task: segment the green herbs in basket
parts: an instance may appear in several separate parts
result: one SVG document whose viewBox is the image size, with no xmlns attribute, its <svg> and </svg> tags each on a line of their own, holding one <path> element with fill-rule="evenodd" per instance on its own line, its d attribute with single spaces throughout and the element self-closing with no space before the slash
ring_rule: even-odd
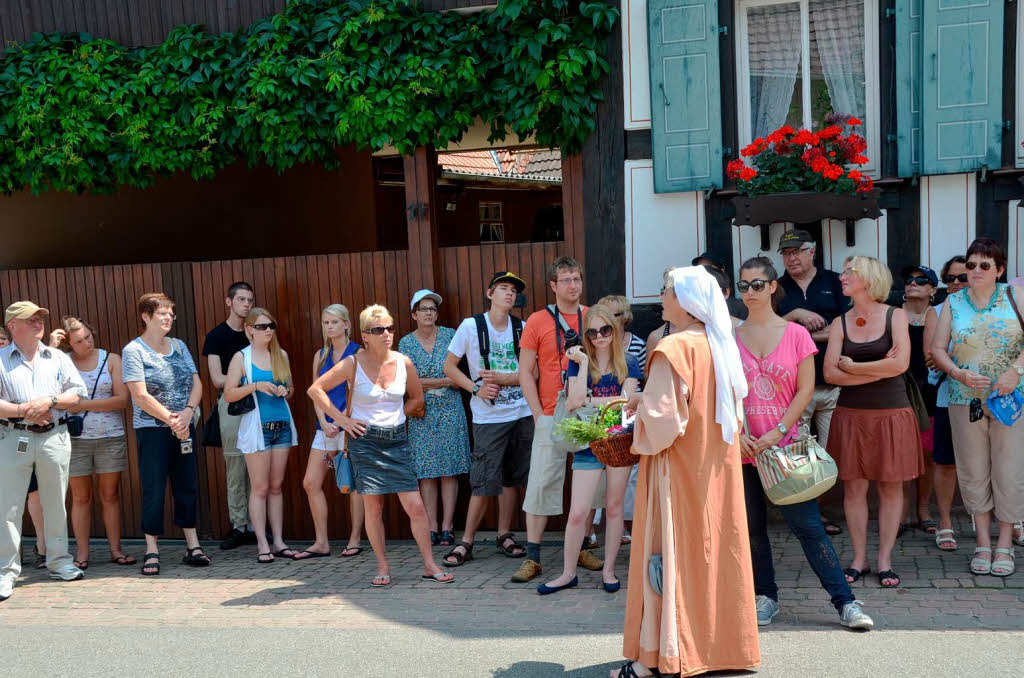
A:
<svg viewBox="0 0 1024 678">
<path fill-rule="evenodd" d="M 599 414 L 583 420 L 574 417 L 566 419 L 559 423 L 557 429 L 560 435 L 570 442 L 582 446 L 589 446 L 593 441 L 605 438 L 613 434 L 622 432 L 621 425 L 621 411 L 609 409 L 605 412 L 601 422 L 597 421 Z"/>
</svg>

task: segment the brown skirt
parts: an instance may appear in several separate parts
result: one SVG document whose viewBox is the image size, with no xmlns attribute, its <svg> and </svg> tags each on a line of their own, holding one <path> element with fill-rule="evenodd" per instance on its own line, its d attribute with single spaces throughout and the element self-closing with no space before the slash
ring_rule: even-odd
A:
<svg viewBox="0 0 1024 678">
<path fill-rule="evenodd" d="M 888 409 L 860 409 L 837 407 L 832 417 L 827 446 L 827 450 L 837 463 L 840 480 L 869 480 L 887 482 L 901 482 L 911 480 L 923 474 L 925 470 L 922 448 L 916 417 L 911 408 Z"/>
</svg>

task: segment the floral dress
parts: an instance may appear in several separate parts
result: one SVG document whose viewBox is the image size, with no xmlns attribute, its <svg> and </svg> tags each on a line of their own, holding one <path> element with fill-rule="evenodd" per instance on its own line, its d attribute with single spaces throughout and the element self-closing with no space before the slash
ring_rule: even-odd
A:
<svg viewBox="0 0 1024 678">
<path fill-rule="evenodd" d="M 454 388 L 425 390 L 426 414 L 423 418 L 409 417 L 409 443 L 413 452 L 418 478 L 423 479 L 454 476 L 469 472 L 470 459 L 467 421 L 460 391 Z M 455 331 L 447 327 L 439 327 L 432 352 L 428 354 L 413 333 L 408 334 L 399 341 L 399 350 L 410 358 L 421 379 L 436 379 L 445 378 L 443 367 Z"/>
</svg>

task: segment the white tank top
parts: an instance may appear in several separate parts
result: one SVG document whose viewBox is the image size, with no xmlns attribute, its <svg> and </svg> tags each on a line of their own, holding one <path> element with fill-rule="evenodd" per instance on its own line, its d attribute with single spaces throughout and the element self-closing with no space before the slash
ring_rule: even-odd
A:
<svg viewBox="0 0 1024 678">
<path fill-rule="evenodd" d="M 364 421 L 373 426 L 388 428 L 397 427 L 405 422 L 404 399 L 407 377 L 404 357 L 398 356 L 395 379 L 386 390 L 370 380 L 356 359 L 356 372 L 353 386 L 351 418 Z"/>
<path fill-rule="evenodd" d="M 125 432 L 123 415 L 122 411 L 111 411 L 99 412 L 91 411 L 84 418 L 82 439 L 97 439 L 124 436 Z M 108 352 L 98 348 L 97 365 L 95 369 L 89 372 L 79 371 L 87 388 L 86 397 L 91 395 L 95 386 L 95 394 L 94 399 L 99 400 L 113 397 L 113 385 L 110 372 L 109 361 L 100 373 L 100 367 L 104 362 Z"/>
</svg>

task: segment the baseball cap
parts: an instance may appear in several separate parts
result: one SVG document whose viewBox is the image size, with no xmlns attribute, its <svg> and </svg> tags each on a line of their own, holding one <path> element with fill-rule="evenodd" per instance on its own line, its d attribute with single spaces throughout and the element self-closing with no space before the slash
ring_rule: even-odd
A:
<svg viewBox="0 0 1024 678">
<path fill-rule="evenodd" d="M 779 241 L 777 251 L 781 252 L 783 249 L 792 248 L 798 248 L 805 244 L 812 244 L 815 242 L 812 236 L 807 231 L 801 230 L 790 230 L 783 233 Z"/>
<path fill-rule="evenodd" d="M 911 266 L 903 267 L 901 274 L 902 278 L 907 278 L 913 271 L 920 271 L 928 278 L 932 286 L 938 287 L 938 277 L 934 270 L 924 265 L 915 265 Z"/>
<path fill-rule="evenodd" d="M 431 290 L 427 289 L 421 289 L 414 294 L 412 298 L 410 308 L 414 311 L 418 303 L 424 299 L 427 298 L 433 299 L 438 306 L 442 303 L 442 297 Z"/>
<path fill-rule="evenodd" d="M 9 322 L 13 319 L 28 319 L 40 312 L 48 317 L 49 311 L 41 307 L 30 301 L 19 301 L 10 305 L 5 312 L 5 324 Z"/>
<path fill-rule="evenodd" d="M 519 277 L 516 274 L 509 271 L 499 271 L 494 274 L 488 286 L 489 288 L 501 282 L 508 282 L 514 285 L 517 293 L 521 293 L 525 290 L 526 286 L 525 282 Z"/>
<path fill-rule="evenodd" d="M 725 262 L 717 255 L 710 251 L 705 251 L 698 256 L 691 260 L 691 265 L 696 266 L 700 260 L 705 260 L 711 263 L 712 266 L 721 270 L 725 270 Z"/>
</svg>

